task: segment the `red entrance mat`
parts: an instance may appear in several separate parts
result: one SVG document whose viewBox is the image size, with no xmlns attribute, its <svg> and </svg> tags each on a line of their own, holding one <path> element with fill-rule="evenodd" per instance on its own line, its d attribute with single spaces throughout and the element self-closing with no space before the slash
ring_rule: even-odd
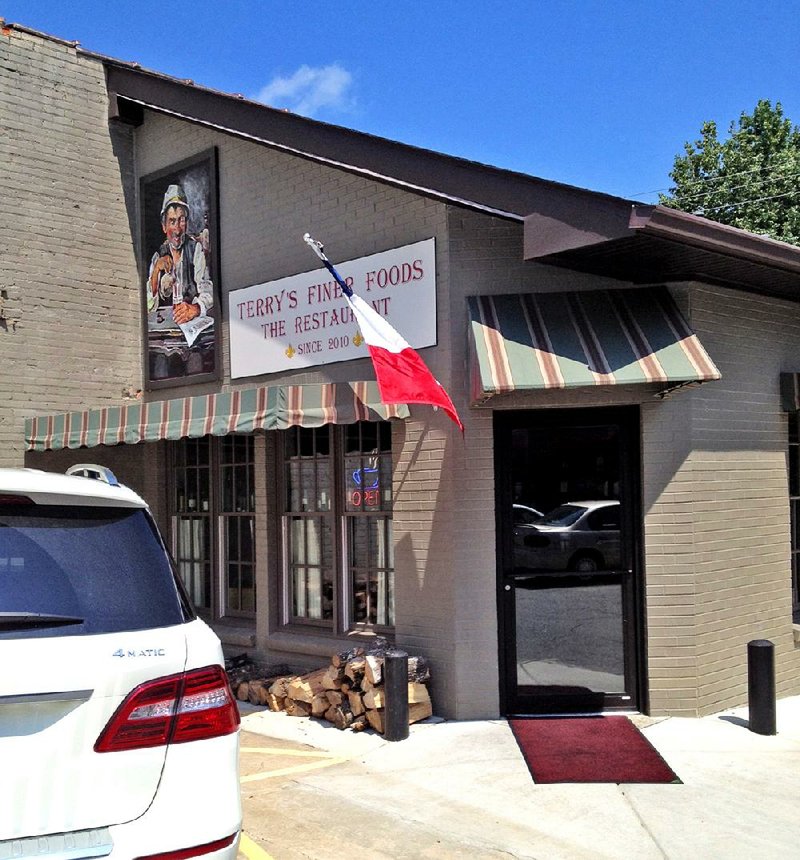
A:
<svg viewBox="0 0 800 860">
<path fill-rule="evenodd" d="M 651 744 L 625 716 L 601 717 L 538 718 L 510 719 L 509 723 L 533 778 L 536 783 L 680 783 L 679 779 Z"/>
</svg>

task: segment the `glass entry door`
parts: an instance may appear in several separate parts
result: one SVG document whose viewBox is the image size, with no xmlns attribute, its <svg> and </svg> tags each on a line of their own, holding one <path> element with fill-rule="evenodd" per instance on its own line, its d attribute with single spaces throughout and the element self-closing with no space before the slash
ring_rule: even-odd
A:
<svg viewBox="0 0 800 860">
<path fill-rule="evenodd" d="M 561 410 L 496 413 L 495 434 L 499 552 L 500 659 L 503 672 L 501 693 L 505 714 L 548 713 L 582 713 L 641 709 L 642 680 L 638 505 L 638 409 L 621 408 L 604 410 Z"/>
</svg>

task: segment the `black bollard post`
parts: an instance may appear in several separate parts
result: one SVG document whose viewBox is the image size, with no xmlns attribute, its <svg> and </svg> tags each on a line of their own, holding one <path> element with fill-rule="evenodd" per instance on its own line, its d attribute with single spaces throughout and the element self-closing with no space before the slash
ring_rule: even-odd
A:
<svg viewBox="0 0 800 860">
<path fill-rule="evenodd" d="M 408 671 L 408 653 L 398 649 L 390 649 L 386 654 L 384 660 L 385 717 L 384 732 L 385 739 L 389 741 L 399 741 L 407 738 L 409 734 Z"/>
<path fill-rule="evenodd" d="M 748 680 L 749 730 L 764 735 L 776 735 L 776 699 L 774 645 L 770 640 L 753 640 L 748 643 Z"/>
</svg>

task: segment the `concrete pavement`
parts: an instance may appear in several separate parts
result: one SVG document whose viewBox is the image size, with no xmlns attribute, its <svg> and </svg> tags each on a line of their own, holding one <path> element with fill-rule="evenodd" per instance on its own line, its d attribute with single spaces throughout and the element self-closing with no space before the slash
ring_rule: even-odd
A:
<svg viewBox="0 0 800 860">
<path fill-rule="evenodd" d="M 800 857 L 800 696 L 778 702 L 778 735 L 759 736 L 748 730 L 746 707 L 698 719 L 633 717 L 636 723 L 684 783 L 680 785 L 600 784 L 535 785 L 506 721 L 449 722 L 434 719 L 412 726 L 408 740 L 392 743 L 371 732 L 343 732 L 316 720 L 243 707 L 243 730 L 264 739 L 307 755 L 274 762 L 279 777 L 243 782 L 246 832 L 265 855 L 280 860 L 366 857 L 371 860 L 415 858 L 535 858 L 539 860 L 619 858 L 690 860 L 766 860 Z"/>
</svg>

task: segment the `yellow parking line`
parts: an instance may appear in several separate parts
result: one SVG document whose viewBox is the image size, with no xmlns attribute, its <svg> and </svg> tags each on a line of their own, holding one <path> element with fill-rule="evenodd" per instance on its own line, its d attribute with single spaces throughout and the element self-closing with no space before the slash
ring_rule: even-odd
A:
<svg viewBox="0 0 800 860">
<path fill-rule="evenodd" d="M 309 771 L 330 766 L 336 764 L 345 762 L 349 759 L 343 758 L 331 758 L 309 763 L 259 773 L 245 776 L 240 778 L 240 784 L 263 780 L 279 776 L 288 775 Z"/>
<path fill-rule="evenodd" d="M 265 851 L 243 832 L 240 837 L 239 850 L 250 860 L 275 860 Z"/>
<path fill-rule="evenodd" d="M 259 753 L 301 757 L 330 758 L 334 757 L 328 754 L 315 751 L 264 747 L 241 747 L 240 752 Z"/>
</svg>

